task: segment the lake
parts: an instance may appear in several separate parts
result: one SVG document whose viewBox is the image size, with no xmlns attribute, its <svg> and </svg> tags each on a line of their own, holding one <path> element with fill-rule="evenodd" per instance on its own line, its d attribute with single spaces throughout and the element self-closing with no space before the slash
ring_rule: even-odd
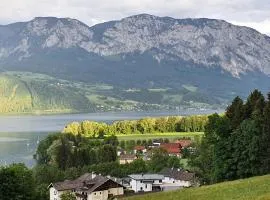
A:
<svg viewBox="0 0 270 200">
<path fill-rule="evenodd" d="M 67 124 L 74 121 L 81 121 L 86 120 L 101 121 L 105 122 L 110 123 L 117 120 L 134 119 L 138 119 L 143 117 L 147 117 L 175 115 L 207 114 L 217 112 L 221 112 L 223 111 L 206 110 L 202 111 L 198 110 L 184 110 L 186 111 L 170 112 L 136 112 L 114 113 L 101 113 L 79 114 L 52 115 L 38 116 L 0 116 L 0 165 L 6 165 L 6 164 L 22 162 L 31 168 L 35 163 L 33 156 L 36 150 L 38 144 L 40 140 L 44 139 L 49 133 L 54 132 L 58 132 L 62 130 L 65 126 Z"/>
</svg>

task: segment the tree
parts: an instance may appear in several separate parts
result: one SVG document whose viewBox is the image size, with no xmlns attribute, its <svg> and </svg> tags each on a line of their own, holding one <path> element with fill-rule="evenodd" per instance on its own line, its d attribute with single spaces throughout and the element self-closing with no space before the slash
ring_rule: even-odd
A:
<svg viewBox="0 0 270 200">
<path fill-rule="evenodd" d="M 49 193 L 48 186 L 47 184 L 40 184 L 36 186 L 35 193 L 36 193 L 35 195 L 35 199 L 38 200 L 48 200 L 50 197 Z"/>
<path fill-rule="evenodd" d="M 155 172 L 159 172 L 160 171 L 165 167 L 167 166 L 168 158 L 169 157 L 167 151 L 162 148 L 157 148 L 152 150 L 152 154 L 151 159 L 149 165 L 151 170 Z"/>
<path fill-rule="evenodd" d="M 58 139 L 60 135 L 59 133 L 55 133 L 57 134 L 52 134 L 48 136 L 43 140 L 39 143 L 35 156 L 36 161 L 37 159 L 38 164 L 48 164 L 51 159 L 50 155 L 48 153 L 48 149 L 56 139 Z"/>
<path fill-rule="evenodd" d="M 117 154 L 116 147 L 115 147 L 111 145 L 105 145 L 101 146 L 98 150 L 98 158 L 99 162 L 103 163 L 108 162 L 112 162 L 116 161 L 117 157 Z"/>
<path fill-rule="evenodd" d="M 233 157 L 235 161 L 236 171 L 237 178 L 245 178 L 257 175 L 261 174 L 260 173 L 261 164 L 260 155 L 260 145 L 259 145 L 261 130 L 260 132 L 260 128 L 256 122 L 257 121 L 250 120 L 246 120 L 241 123 L 239 130 L 238 128 L 234 133 L 233 144 L 235 148 L 233 152 L 232 153 L 232 157 Z"/>
<path fill-rule="evenodd" d="M 172 168 L 180 168 L 181 164 L 180 166 L 180 159 L 179 158 L 175 156 L 171 156 L 170 158 L 169 156 L 167 167 Z"/>
<path fill-rule="evenodd" d="M 53 182 L 57 182 L 63 180 L 64 180 L 64 173 L 60 169 L 55 166 L 45 165 L 38 165 L 34 167 L 32 171 L 34 178 L 35 182 L 37 185 L 44 184 L 48 186 L 49 184 Z"/>
<path fill-rule="evenodd" d="M 268 95 L 268 100 L 265 106 L 263 113 L 263 123 L 262 127 L 263 131 L 262 132 L 262 136 L 260 144 L 261 153 L 262 157 L 261 158 L 262 162 L 262 166 L 261 166 L 263 175 L 264 174 L 266 174 L 270 173 L 270 134 L 270 96 L 270 92 Z"/>
<path fill-rule="evenodd" d="M 61 200 L 76 200 L 76 198 L 75 194 L 69 192 L 65 192 L 67 193 L 64 193 L 60 196 Z"/>
<path fill-rule="evenodd" d="M 130 163 L 129 167 L 130 173 L 143 173 L 147 172 L 147 166 L 145 161 L 141 159 L 136 159 L 136 160 L 131 163 Z"/>
<path fill-rule="evenodd" d="M 118 146 L 119 144 L 119 142 L 117 136 L 113 135 L 110 136 L 106 137 L 105 136 L 103 143 L 105 144 L 109 144 L 113 146 Z"/>
<path fill-rule="evenodd" d="M 28 169 L 25 165 L 21 164 L 14 164 L 7 167 L 4 167 L 0 168 L 0 178 L 1 182 L 0 187 L 0 199 L 3 200 L 8 200 L 12 199 L 17 200 L 34 200 L 35 198 L 35 189 L 33 176 L 31 170 Z"/>
<path fill-rule="evenodd" d="M 247 99 L 247 101 L 245 105 L 244 106 L 244 119 L 249 119 L 252 115 L 252 114 L 255 109 L 256 105 L 258 101 L 259 100 L 264 99 L 264 97 L 262 93 L 256 89 L 257 90 L 255 90 L 251 93 Z"/>
<path fill-rule="evenodd" d="M 239 97 L 237 96 L 233 101 L 231 105 L 226 109 L 226 115 L 230 121 L 231 126 L 232 130 L 237 128 L 243 120 L 244 118 L 244 109 L 243 100 Z"/>
<path fill-rule="evenodd" d="M 69 124 L 64 128 L 63 133 L 71 133 L 75 135 L 79 134 L 80 126 L 81 125 L 77 122 L 73 122 Z"/>
</svg>

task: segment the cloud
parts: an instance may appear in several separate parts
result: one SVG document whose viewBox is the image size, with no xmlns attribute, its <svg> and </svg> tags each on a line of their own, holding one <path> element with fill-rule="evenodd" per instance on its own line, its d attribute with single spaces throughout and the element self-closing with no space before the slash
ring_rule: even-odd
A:
<svg viewBox="0 0 270 200">
<path fill-rule="evenodd" d="M 6 2 L 1 4 L 0 5 L 0 23 L 5 24 L 20 21 L 26 21 L 38 16 L 45 16 L 68 17 L 75 18 L 82 21 L 88 25 L 92 25 L 101 22 L 118 19 L 135 14 L 146 13 L 162 16 L 169 16 L 177 18 L 198 17 L 203 17 L 223 19 L 237 24 L 250 26 L 264 33 L 269 33 L 270 19 L 270 0 L 204 0 L 203 2 L 200 0 L 0 0 Z"/>
<path fill-rule="evenodd" d="M 257 30 L 262 33 L 266 34 L 270 36 L 270 18 L 263 21 L 259 22 L 242 22 L 232 21 L 230 22 L 237 25 L 251 27 Z"/>
</svg>

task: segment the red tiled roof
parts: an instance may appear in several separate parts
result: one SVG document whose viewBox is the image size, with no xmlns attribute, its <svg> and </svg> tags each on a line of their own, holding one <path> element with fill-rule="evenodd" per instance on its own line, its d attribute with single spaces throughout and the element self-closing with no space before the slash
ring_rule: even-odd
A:
<svg viewBox="0 0 270 200">
<path fill-rule="evenodd" d="M 178 143 L 184 148 L 191 146 L 192 142 L 191 140 L 178 140 L 174 143 Z"/>
<path fill-rule="evenodd" d="M 163 143 L 165 144 L 161 144 L 160 147 L 164 149 L 170 154 L 177 154 L 181 153 L 181 145 L 178 143 Z"/>
<path fill-rule="evenodd" d="M 134 150 L 141 151 L 147 149 L 143 146 L 136 146 L 135 145 Z"/>
</svg>

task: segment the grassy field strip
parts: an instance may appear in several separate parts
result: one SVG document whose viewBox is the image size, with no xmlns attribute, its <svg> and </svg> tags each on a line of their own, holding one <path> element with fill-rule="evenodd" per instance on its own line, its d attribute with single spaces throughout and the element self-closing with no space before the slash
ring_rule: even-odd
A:
<svg viewBox="0 0 270 200">
<path fill-rule="evenodd" d="M 189 137 L 193 138 L 195 136 L 202 136 L 203 134 L 203 132 L 168 132 L 166 133 L 162 133 L 144 134 L 139 134 L 121 135 L 116 135 L 118 138 L 118 140 L 127 140 L 150 139 L 166 138 L 171 139 L 185 137 Z"/>
<path fill-rule="evenodd" d="M 125 198 L 122 199 L 129 200 L 188 200 L 270 200 L 270 175 L 266 176 L 256 177 L 253 178 L 222 183 L 209 186 L 205 186 L 198 188 L 178 190 L 179 191 L 155 193 Z"/>
</svg>

